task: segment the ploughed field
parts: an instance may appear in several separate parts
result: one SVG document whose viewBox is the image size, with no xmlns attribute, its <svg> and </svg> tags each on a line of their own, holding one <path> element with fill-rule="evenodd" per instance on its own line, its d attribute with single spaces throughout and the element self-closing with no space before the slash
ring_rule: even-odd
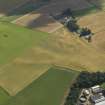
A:
<svg viewBox="0 0 105 105">
<path fill-rule="evenodd" d="M 34 81 L 27 87 L 22 91 L 18 93 L 18 94 L 14 96 L 4 104 L 2 105 L 42 105 L 40 104 L 47 105 L 58 105 L 62 104 L 63 99 L 64 101 L 64 97 L 66 94 L 67 90 L 79 73 L 79 72 L 74 71 L 70 70 L 68 71 L 61 69 L 63 70 L 59 69 L 52 68 L 50 69 L 40 77 L 38 79 Z"/>
</svg>

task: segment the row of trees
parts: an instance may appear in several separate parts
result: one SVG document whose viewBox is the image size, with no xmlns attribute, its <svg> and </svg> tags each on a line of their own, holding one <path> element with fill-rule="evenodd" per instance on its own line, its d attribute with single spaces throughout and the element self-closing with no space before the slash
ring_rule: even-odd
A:
<svg viewBox="0 0 105 105">
<path fill-rule="evenodd" d="M 70 91 L 67 98 L 66 99 L 65 105 L 76 105 L 77 101 L 78 98 L 80 93 L 83 88 L 89 88 L 95 85 L 100 85 L 104 83 L 105 83 L 105 73 L 99 72 L 94 73 L 86 72 L 81 72 L 79 76 L 78 76 L 76 80 L 73 84 L 70 89 Z"/>
<path fill-rule="evenodd" d="M 69 9 L 68 9 L 62 14 L 66 16 L 65 23 L 64 24 L 67 28 L 68 26 L 68 28 L 71 32 L 75 32 L 79 34 L 81 38 L 82 36 L 83 38 L 83 36 L 87 38 L 85 39 L 89 39 L 89 42 L 92 34 L 92 33 L 90 29 L 86 28 L 80 28 L 80 27 L 77 23 L 77 21 L 75 17 L 73 15 L 71 10 Z M 87 36 L 89 37 L 86 37 Z"/>
</svg>

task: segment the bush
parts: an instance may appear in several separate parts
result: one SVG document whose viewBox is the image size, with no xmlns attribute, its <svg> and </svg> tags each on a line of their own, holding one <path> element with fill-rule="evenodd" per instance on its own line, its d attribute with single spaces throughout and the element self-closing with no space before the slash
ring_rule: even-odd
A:
<svg viewBox="0 0 105 105">
<path fill-rule="evenodd" d="M 68 29 L 72 32 L 76 32 L 79 28 L 79 27 L 75 22 L 71 21 L 70 22 L 69 21 L 67 25 Z"/>
</svg>

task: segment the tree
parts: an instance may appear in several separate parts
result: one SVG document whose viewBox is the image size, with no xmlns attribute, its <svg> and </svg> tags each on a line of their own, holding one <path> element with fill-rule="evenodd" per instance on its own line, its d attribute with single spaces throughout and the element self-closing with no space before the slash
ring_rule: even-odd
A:
<svg viewBox="0 0 105 105">
<path fill-rule="evenodd" d="M 79 28 L 79 26 L 73 21 L 69 21 L 67 25 L 68 29 L 72 32 L 76 32 Z"/>
<path fill-rule="evenodd" d="M 90 29 L 86 28 L 81 28 L 80 31 L 80 37 L 90 35 L 92 33 Z"/>
<path fill-rule="evenodd" d="M 66 9 L 62 14 L 64 16 L 73 16 L 72 11 L 70 8 Z"/>
</svg>

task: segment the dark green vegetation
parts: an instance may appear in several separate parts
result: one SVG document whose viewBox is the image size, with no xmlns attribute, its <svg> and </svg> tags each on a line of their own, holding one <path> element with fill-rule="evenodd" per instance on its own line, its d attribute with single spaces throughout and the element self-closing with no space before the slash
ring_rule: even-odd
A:
<svg viewBox="0 0 105 105">
<path fill-rule="evenodd" d="M 70 92 L 66 100 L 65 105 L 76 105 L 77 101 L 80 91 L 84 88 L 89 88 L 95 85 L 103 85 L 101 86 L 105 88 L 105 72 L 97 72 L 93 73 L 87 72 L 81 72 L 79 76 L 78 76 L 76 80 L 70 88 Z"/>
<path fill-rule="evenodd" d="M 66 15 L 67 13 L 66 18 L 67 18 L 64 24 L 71 32 L 75 32 L 75 33 L 79 34 L 80 37 L 87 37 L 85 38 L 89 41 L 87 42 L 91 42 L 92 33 L 91 30 L 86 27 L 87 28 L 82 28 L 77 24 L 77 20 L 76 19 L 72 13 L 72 11 L 68 9 L 67 8 Z"/>
<path fill-rule="evenodd" d="M 60 105 L 63 99 L 68 87 L 72 84 L 73 80 L 76 78 L 79 73 L 80 72 L 72 71 L 73 70 L 66 71 L 66 69 L 61 69 L 51 68 L 51 69 L 35 81 L 30 85 L 27 87 L 22 91 L 8 101 L 5 105 Z"/>
</svg>

